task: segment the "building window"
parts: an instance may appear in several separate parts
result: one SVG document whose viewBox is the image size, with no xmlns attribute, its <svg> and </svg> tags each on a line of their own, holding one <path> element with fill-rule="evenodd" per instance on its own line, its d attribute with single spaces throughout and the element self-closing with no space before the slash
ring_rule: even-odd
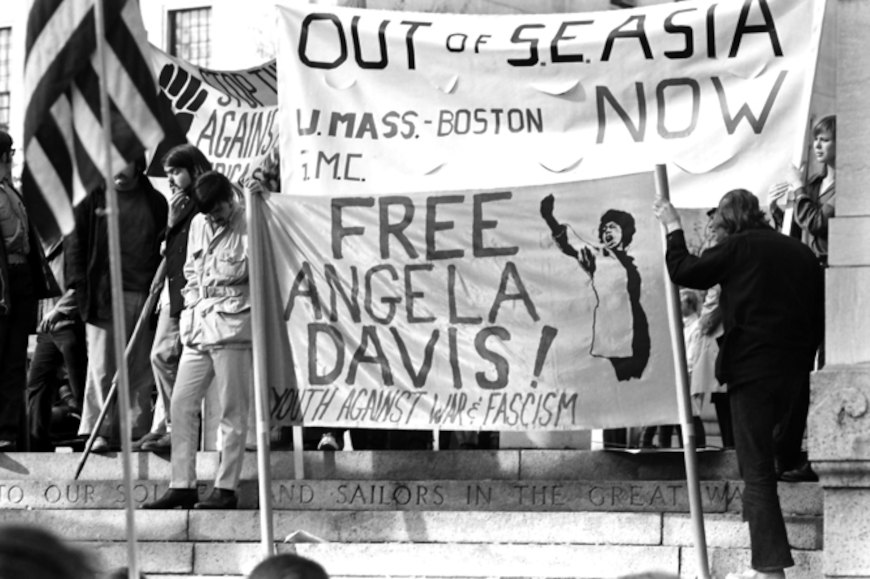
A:
<svg viewBox="0 0 870 579">
<path fill-rule="evenodd" d="M 210 33 L 210 24 L 211 7 L 169 11 L 169 50 L 170 54 L 196 65 L 207 67 L 210 63 L 211 50 Z"/>
<path fill-rule="evenodd" d="M 0 129 L 8 130 L 10 118 L 10 67 L 11 27 L 0 28 Z"/>
</svg>

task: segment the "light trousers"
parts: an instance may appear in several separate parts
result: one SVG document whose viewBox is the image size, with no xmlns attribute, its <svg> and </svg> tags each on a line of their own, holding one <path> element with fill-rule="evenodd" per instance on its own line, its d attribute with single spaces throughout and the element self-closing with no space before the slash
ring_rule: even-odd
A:
<svg viewBox="0 0 870 579">
<path fill-rule="evenodd" d="M 237 489 L 244 456 L 250 395 L 253 377 L 251 349 L 229 349 L 201 350 L 191 347 L 183 347 L 171 403 L 171 488 L 196 488 L 196 455 L 199 439 L 199 415 L 203 399 L 212 382 L 218 397 L 222 448 L 217 472 L 215 478 L 215 487 L 230 490 Z"/>
<path fill-rule="evenodd" d="M 95 426 L 100 412 L 107 399 L 116 370 L 114 350 L 114 328 L 112 320 L 99 320 L 86 323 L 86 332 L 88 359 L 88 368 L 79 434 L 88 436 Z M 132 414 L 131 419 L 132 438 L 136 439 L 148 432 L 152 420 L 151 395 L 154 382 L 149 360 L 153 336 L 148 320 L 143 320 L 144 325 L 139 342 L 127 359 L 130 397 Z M 123 296 L 125 321 L 125 344 L 131 336 L 147 298 L 147 293 L 125 291 Z M 112 404 L 98 433 L 114 443 L 120 443 L 117 404 Z"/>
<path fill-rule="evenodd" d="M 176 379 L 182 350 L 182 344 L 179 331 L 179 319 L 170 316 L 168 305 L 164 305 L 159 312 L 156 330 L 150 356 L 151 365 L 157 389 L 157 396 L 151 428 L 152 433 L 162 434 L 171 431 L 171 396 Z"/>
</svg>

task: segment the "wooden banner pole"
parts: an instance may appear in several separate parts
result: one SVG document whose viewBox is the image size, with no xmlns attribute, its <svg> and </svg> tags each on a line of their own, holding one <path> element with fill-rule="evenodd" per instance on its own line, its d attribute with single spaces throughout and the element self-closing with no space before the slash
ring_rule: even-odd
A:
<svg viewBox="0 0 870 579">
<path fill-rule="evenodd" d="M 104 145 L 104 170 L 106 190 L 106 220 L 109 244 L 109 262 L 114 334 L 114 352 L 118 381 L 118 410 L 122 461 L 123 483 L 126 499 L 125 504 L 127 544 L 127 566 L 130 579 L 139 579 L 137 539 L 135 523 L 135 507 L 133 497 L 129 379 L 125 354 L 126 339 L 124 295 L 123 290 L 117 193 L 114 187 L 111 150 L 113 146 L 110 110 L 106 82 L 106 51 L 104 9 L 103 0 L 95 0 L 95 13 L 96 54 L 100 71 L 99 78 L 99 90 L 102 128 Z"/>
<path fill-rule="evenodd" d="M 665 265 L 664 272 L 667 307 L 676 379 L 676 390 L 683 441 L 684 458 L 687 480 L 687 486 L 699 578 L 710 579 L 707 549 L 702 509 L 696 450 L 696 438 L 692 416 L 690 388 L 688 376 L 682 317 L 680 309 L 679 290 L 671 280 Z M 669 200 L 669 190 L 666 167 L 662 165 L 656 165 L 655 175 L 657 195 L 664 200 Z M 666 245 L 666 231 L 662 225 L 662 240 Z"/>
<path fill-rule="evenodd" d="M 275 553 L 272 520 L 270 449 L 270 419 L 268 405 L 266 346 L 265 341 L 266 331 L 264 277 L 265 270 L 262 261 L 262 225 L 259 216 L 261 205 L 263 201 L 259 195 L 252 194 L 246 186 L 244 190 L 247 209 L 249 280 L 251 300 L 254 397 L 256 424 L 259 503 L 262 556 L 264 560 Z"/>
</svg>

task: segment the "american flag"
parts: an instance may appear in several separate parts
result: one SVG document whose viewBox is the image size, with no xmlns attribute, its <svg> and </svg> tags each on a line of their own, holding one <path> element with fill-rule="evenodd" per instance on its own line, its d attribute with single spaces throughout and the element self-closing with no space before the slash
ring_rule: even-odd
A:
<svg viewBox="0 0 870 579">
<path fill-rule="evenodd" d="M 103 175 L 105 152 L 100 110 L 100 67 L 97 55 L 95 0 L 34 0 L 29 12 L 26 37 L 24 83 L 26 106 L 24 128 L 24 164 L 22 186 L 28 211 L 44 240 L 51 241 L 73 229 L 73 206 L 111 175 Z M 163 135 L 158 112 L 157 87 L 149 58 L 150 51 L 137 0 L 98 0 L 104 2 L 105 32 L 106 89 L 109 97 L 112 134 L 112 170 L 116 172 L 147 150 L 155 150 Z"/>
</svg>

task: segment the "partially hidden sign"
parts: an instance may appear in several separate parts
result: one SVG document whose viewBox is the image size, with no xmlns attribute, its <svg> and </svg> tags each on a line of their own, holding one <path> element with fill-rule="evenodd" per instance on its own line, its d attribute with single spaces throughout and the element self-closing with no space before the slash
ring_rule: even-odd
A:
<svg viewBox="0 0 870 579">
<path fill-rule="evenodd" d="M 167 54 L 152 45 L 152 62 L 159 80 L 161 104 L 165 113 L 173 115 L 181 134 L 167 143 L 171 146 L 186 141 L 199 148 L 218 170 L 234 182 L 243 182 L 250 177 L 268 182 L 272 175 L 277 175 L 278 125 L 277 67 L 275 59 L 247 70 L 221 71 L 200 67 Z M 154 157 L 159 160 L 165 151 L 161 150 Z"/>
</svg>

